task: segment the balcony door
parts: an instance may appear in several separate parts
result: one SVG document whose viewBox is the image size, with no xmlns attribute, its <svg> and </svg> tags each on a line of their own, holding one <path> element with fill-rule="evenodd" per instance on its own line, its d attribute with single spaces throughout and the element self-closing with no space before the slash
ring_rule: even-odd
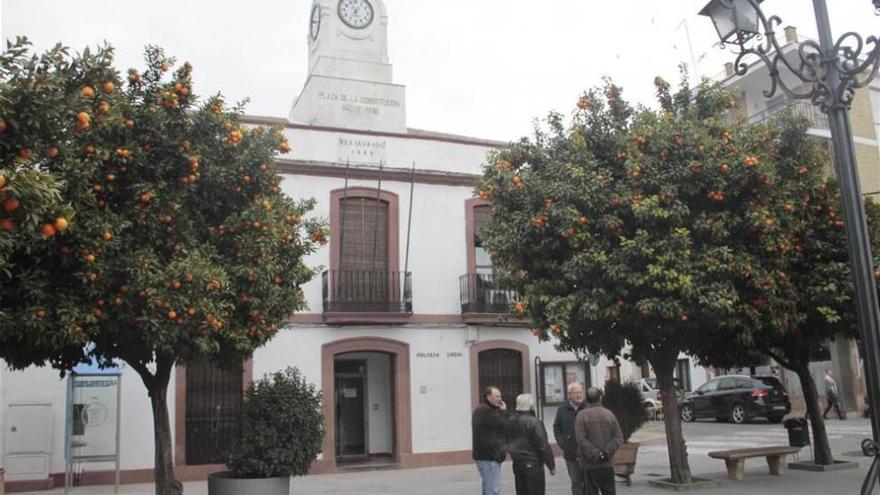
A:
<svg viewBox="0 0 880 495">
<path fill-rule="evenodd" d="M 380 199 L 363 197 L 340 199 L 340 243 L 338 271 L 335 275 L 335 301 L 343 306 L 344 311 L 388 311 L 384 306 L 392 300 L 397 286 L 396 279 L 398 274 L 392 274 L 389 269 L 389 203 Z"/>
</svg>

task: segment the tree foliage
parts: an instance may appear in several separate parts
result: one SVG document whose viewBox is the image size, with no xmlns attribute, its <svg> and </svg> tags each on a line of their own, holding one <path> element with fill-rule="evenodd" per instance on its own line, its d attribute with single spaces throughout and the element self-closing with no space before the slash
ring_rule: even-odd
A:
<svg viewBox="0 0 880 495">
<path fill-rule="evenodd" d="M 291 149 L 280 128 L 244 128 L 239 122 L 241 106 L 226 107 L 220 95 L 202 100 L 193 93 L 191 64 L 177 65 L 157 47 L 147 47 L 145 71 L 130 70 L 122 77 L 113 67 L 113 50 L 107 46 L 72 56 L 60 45 L 42 55 L 31 55 L 26 40 L 21 39 L 2 55 L 0 97 L 0 174 L 5 178 L 4 199 L 19 201 L 20 209 L 5 208 L 0 223 L 11 222 L 13 228 L 0 230 L 0 289 L 0 356 L 16 368 L 48 363 L 63 371 L 82 361 L 122 359 L 140 374 L 154 401 L 154 413 L 164 408 L 165 391 L 172 365 L 205 358 L 233 369 L 277 332 L 278 324 L 305 305 L 301 288 L 314 274 L 301 260 L 327 238 L 323 223 L 303 220 L 315 201 L 291 199 L 281 192 L 281 178 L 272 167 L 274 155 Z"/>
<path fill-rule="evenodd" d="M 642 427 L 647 419 L 647 412 L 644 407 L 644 398 L 638 385 L 633 382 L 620 383 L 616 381 L 610 381 L 605 384 L 601 404 L 613 412 L 618 421 L 622 432 L 624 442 L 628 442 L 632 434 Z"/>
<path fill-rule="evenodd" d="M 321 407 L 321 395 L 313 384 L 308 383 L 298 369 L 289 367 L 283 372 L 279 371 L 253 383 L 246 393 L 242 419 L 242 439 L 235 447 L 230 457 L 228 465 L 236 477 L 242 478 L 263 477 L 297 476 L 305 475 L 321 451 L 323 438 L 323 413 Z"/>
<path fill-rule="evenodd" d="M 775 134 L 775 169 L 767 171 L 768 180 L 777 183 L 772 194 L 761 197 L 751 210 L 752 233 L 736 239 L 738 266 L 736 317 L 729 320 L 726 328 L 728 344 L 705 348 L 702 360 L 727 368 L 741 363 L 744 357 L 760 352 L 798 374 L 813 427 L 815 458 L 818 464 L 830 464 L 833 460 L 819 407 L 815 385 L 809 370 L 810 362 L 820 345 L 836 338 L 858 338 L 858 332 L 852 276 L 841 209 L 841 193 L 826 166 L 830 161 L 826 148 L 807 135 L 808 121 L 785 112 L 767 130 Z M 876 267 L 880 236 L 880 209 L 869 200 L 865 207 Z"/>
<path fill-rule="evenodd" d="M 685 79 L 674 93 L 667 82 L 656 79 L 659 109 L 634 108 L 622 99 L 620 89 L 611 83 L 583 94 L 569 124 L 558 114 L 551 114 L 532 139 L 524 139 L 498 151 L 485 171 L 477 193 L 491 203 L 494 221 L 483 232 L 496 264 L 507 271 L 509 280 L 524 295 L 514 309 L 531 317 L 539 339 L 555 338 L 562 349 L 597 352 L 616 357 L 624 349 L 635 361 L 652 363 L 663 393 L 672 478 L 676 483 L 690 480 L 672 379 L 675 363 L 681 351 L 701 355 L 703 350 L 730 347 L 730 332 L 745 327 L 741 273 L 748 270 L 751 255 L 740 252 L 742 238 L 760 238 L 795 251 L 799 248 L 789 237 L 788 226 L 793 220 L 767 208 L 773 197 L 804 200 L 795 184 L 802 175 L 817 176 L 825 168 L 818 158 L 795 163 L 785 157 L 790 147 L 806 142 L 802 127 L 779 131 L 768 125 L 752 125 L 733 119 L 728 111 L 736 105 L 733 96 L 721 86 L 705 83 L 692 90 Z"/>
</svg>

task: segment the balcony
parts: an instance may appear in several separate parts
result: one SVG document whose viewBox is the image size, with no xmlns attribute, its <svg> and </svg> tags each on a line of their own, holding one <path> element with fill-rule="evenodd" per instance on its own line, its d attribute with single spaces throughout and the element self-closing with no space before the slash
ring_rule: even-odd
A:
<svg viewBox="0 0 880 495">
<path fill-rule="evenodd" d="M 499 317 L 510 313 L 511 305 L 519 298 L 516 291 L 501 287 L 498 281 L 490 274 L 478 274 L 470 273 L 460 276 L 460 293 L 462 317 L 466 323 L 480 323 L 484 324 L 501 322 Z"/>
<path fill-rule="evenodd" d="M 411 273 L 380 271 L 331 270 L 322 273 L 323 314 L 325 322 L 333 324 L 382 324 L 405 323 L 412 314 L 412 296 Z"/>
<path fill-rule="evenodd" d="M 810 127 L 817 129 L 829 129 L 828 117 L 816 106 L 806 102 L 797 102 L 795 103 L 785 104 L 769 107 L 756 113 L 751 115 L 748 119 L 749 123 L 760 123 L 767 120 L 774 115 L 790 107 L 796 115 L 806 117 L 811 124 Z"/>
</svg>

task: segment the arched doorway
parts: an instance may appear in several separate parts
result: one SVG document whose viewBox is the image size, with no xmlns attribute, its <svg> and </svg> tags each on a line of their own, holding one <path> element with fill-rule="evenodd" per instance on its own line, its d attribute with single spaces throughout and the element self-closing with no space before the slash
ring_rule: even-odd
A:
<svg viewBox="0 0 880 495">
<path fill-rule="evenodd" d="M 323 459 L 332 469 L 341 463 L 356 462 L 370 462 L 372 457 L 385 458 L 390 462 L 401 463 L 406 454 L 412 454 L 411 426 L 409 346 L 405 343 L 385 338 L 363 337 L 330 342 L 322 346 L 322 383 L 325 435 L 323 447 Z"/>
</svg>

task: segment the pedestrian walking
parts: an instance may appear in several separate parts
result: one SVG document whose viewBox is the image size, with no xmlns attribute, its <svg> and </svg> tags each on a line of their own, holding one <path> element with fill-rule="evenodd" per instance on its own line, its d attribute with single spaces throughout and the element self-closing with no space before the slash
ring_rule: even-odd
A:
<svg viewBox="0 0 880 495">
<path fill-rule="evenodd" d="M 615 495 L 615 483 L 612 459 L 616 451 L 623 443 L 623 436 L 618 422 L 614 414 L 608 409 L 601 405 L 601 392 L 594 387 L 590 387 L 586 392 L 587 407 L 578 413 L 575 422 L 576 440 L 581 464 L 584 472 L 587 495 Z"/>
<path fill-rule="evenodd" d="M 544 466 L 546 465 L 551 475 L 555 475 L 555 460 L 547 438 L 547 434 L 543 423 L 536 418 L 534 410 L 535 404 L 531 394 L 522 394 L 517 397 L 515 411 L 507 423 L 506 427 L 507 449 L 513 463 L 513 470 L 515 478 L 516 495 L 545 495 L 545 479 Z"/>
<path fill-rule="evenodd" d="M 823 419 L 827 419 L 827 415 L 833 408 L 839 419 L 842 420 L 846 419 L 845 415 L 841 410 L 839 403 L 838 392 L 838 388 L 831 369 L 826 369 L 824 380 L 826 391 L 826 397 L 827 405 L 825 410 L 823 413 Z"/>
<path fill-rule="evenodd" d="M 577 414 L 585 408 L 583 385 L 574 381 L 567 388 L 568 400 L 558 407 L 553 425 L 553 431 L 556 442 L 562 450 L 567 470 L 571 483 L 571 495 L 584 495 L 586 491 L 584 475 L 578 456 L 578 451 L 575 433 L 575 421 Z"/>
<path fill-rule="evenodd" d="M 481 403 L 474 411 L 472 417 L 472 455 L 482 480 L 482 495 L 499 495 L 501 490 L 501 464 L 506 457 L 505 442 L 505 427 L 507 419 L 507 408 L 502 398 L 500 389 L 496 387 L 489 387 L 485 389 Z"/>
</svg>

